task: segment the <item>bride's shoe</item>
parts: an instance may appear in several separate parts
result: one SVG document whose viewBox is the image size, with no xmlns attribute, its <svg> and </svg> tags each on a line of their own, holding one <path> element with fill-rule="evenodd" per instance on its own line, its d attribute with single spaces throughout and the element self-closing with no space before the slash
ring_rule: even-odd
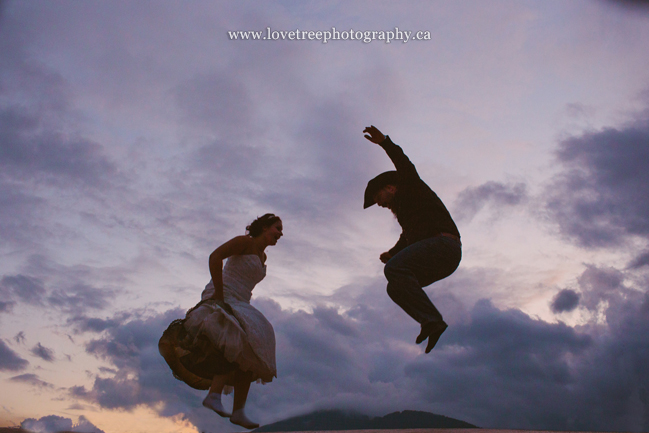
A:
<svg viewBox="0 0 649 433">
<path fill-rule="evenodd" d="M 204 407 L 212 410 L 222 417 L 231 417 L 232 414 L 226 411 L 221 401 L 221 395 L 214 393 L 208 393 L 208 394 L 202 403 Z"/>
<path fill-rule="evenodd" d="M 230 421 L 234 424 L 241 426 L 248 429 L 253 429 L 259 427 L 259 424 L 253 422 L 248 419 L 245 414 L 243 408 L 233 412 L 232 416 L 230 417 Z"/>
</svg>

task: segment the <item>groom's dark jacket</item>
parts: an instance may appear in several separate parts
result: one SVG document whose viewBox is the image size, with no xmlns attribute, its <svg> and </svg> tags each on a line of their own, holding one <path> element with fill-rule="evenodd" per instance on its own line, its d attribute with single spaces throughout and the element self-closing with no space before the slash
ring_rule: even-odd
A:
<svg viewBox="0 0 649 433">
<path fill-rule="evenodd" d="M 393 256 L 406 247 L 416 242 L 445 233 L 460 237 L 459 231 L 450 214 L 435 192 L 421 179 L 414 165 L 405 154 L 400 146 L 393 143 L 387 135 L 385 139 L 380 144 L 394 164 L 397 172 L 397 193 L 395 194 L 393 211 L 402 229 L 401 235 L 395 246 L 388 252 Z"/>
</svg>

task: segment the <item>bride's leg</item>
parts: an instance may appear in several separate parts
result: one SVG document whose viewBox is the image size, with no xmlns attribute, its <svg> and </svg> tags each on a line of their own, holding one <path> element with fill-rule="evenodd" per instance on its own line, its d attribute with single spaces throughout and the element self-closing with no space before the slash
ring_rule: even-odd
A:
<svg viewBox="0 0 649 433">
<path fill-rule="evenodd" d="M 211 386 L 208 394 L 203 401 L 203 406 L 210 409 L 214 411 L 218 414 L 223 417 L 230 417 L 231 413 L 227 412 L 223 406 L 221 400 L 221 393 L 228 379 L 229 375 L 214 375 Z"/>
<path fill-rule="evenodd" d="M 233 410 L 243 409 L 246 403 L 249 390 L 252 380 L 252 374 L 249 372 L 244 372 L 238 369 L 235 376 L 234 395 L 234 403 Z"/>
<path fill-rule="evenodd" d="M 230 419 L 232 423 L 239 425 L 248 429 L 253 429 L 259 427 L 259 424 L 253 422 L 248 419 L 245 414 L 244 409 L 252 379 L 252 375 L 251 373 L 238 370 L 235 377 L 233 414 Z"/>
<path fill-rule="evenodd" d="M 215 375 L 213 378 L 212 383 L 209 390 L 209 393 L 221 394 L 226 383 L 230 375 L 229 374 L 227 375 Z"/>
</svg>

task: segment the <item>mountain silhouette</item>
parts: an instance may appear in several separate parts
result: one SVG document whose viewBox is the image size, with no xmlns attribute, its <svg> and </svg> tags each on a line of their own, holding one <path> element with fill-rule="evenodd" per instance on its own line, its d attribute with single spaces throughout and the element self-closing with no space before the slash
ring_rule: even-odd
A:
<svg viewBox="0 0 649 433">
<path fill-rule="evenodd" d="M 378 429 L 404 429 L 427 428 L 480 428 L 463 421 L 427 412 L 406 410 L 389 414 L 382 417 L 371 417 L 356 412 L 333 409 L 335 410 L 322 410 L 276 422 L 253 430 L 255 432 L 280 432 L 303 431 L 349 430 Z"/>
</svg>

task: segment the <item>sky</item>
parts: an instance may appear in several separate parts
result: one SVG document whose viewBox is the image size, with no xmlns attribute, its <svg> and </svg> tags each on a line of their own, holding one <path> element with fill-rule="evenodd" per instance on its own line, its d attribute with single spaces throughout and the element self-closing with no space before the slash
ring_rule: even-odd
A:
<svg viewBox="0 0 649 433">
<path fill-rule="evenodd" d="M 209 276 L 207 257 L 218 245 L 239 234 L 258 216 L 271 211 L 283 218 L 284 238 L 268 250 L 267 277 L 254 289 L 252 304 L 270 320 L 276 332 L 278 378 L 268 385 L 252 384 L 246 412 L 262 425 L 321 409 L 349 409 L 376 416 L 403 410 L 422 410 L 456 418 L 487 428 L 623 431 L 649 431 L 649 50 L 649 6 L 643 1 L 584 0 L 510 1 L 119 1 L 0 1 L 0 426 L 22 426 L 38 432 L 229 432 L 241 429 L 200 406 L 204 395 L 175 379 L 156 348 L 163 329 L 197 303 Z M 422 177 L 447 205 L 462 235 L 463 259 L 455 274 L 425 289 L 450 326 L 430 355 L 414 343 L 420 327 L 389 299 L 379 255 L 394 245 L 401 229 L 389 210 L 362 207 L 366 181 L 393 166 L 382 149 L 363 138 L 362 129 L 373 124 L 403 148 Z M 342 32 L 338 40 L 288 38 L 288 31 L 334 31 Z M 235 40 L 229 36 L 236 31 L 260 31 L 271 40 Z M 386 40 L 397 29 L 422 38 Z M 377 32 L 375 40 L 365 41 L 366 32 Z"/>
</svg>

